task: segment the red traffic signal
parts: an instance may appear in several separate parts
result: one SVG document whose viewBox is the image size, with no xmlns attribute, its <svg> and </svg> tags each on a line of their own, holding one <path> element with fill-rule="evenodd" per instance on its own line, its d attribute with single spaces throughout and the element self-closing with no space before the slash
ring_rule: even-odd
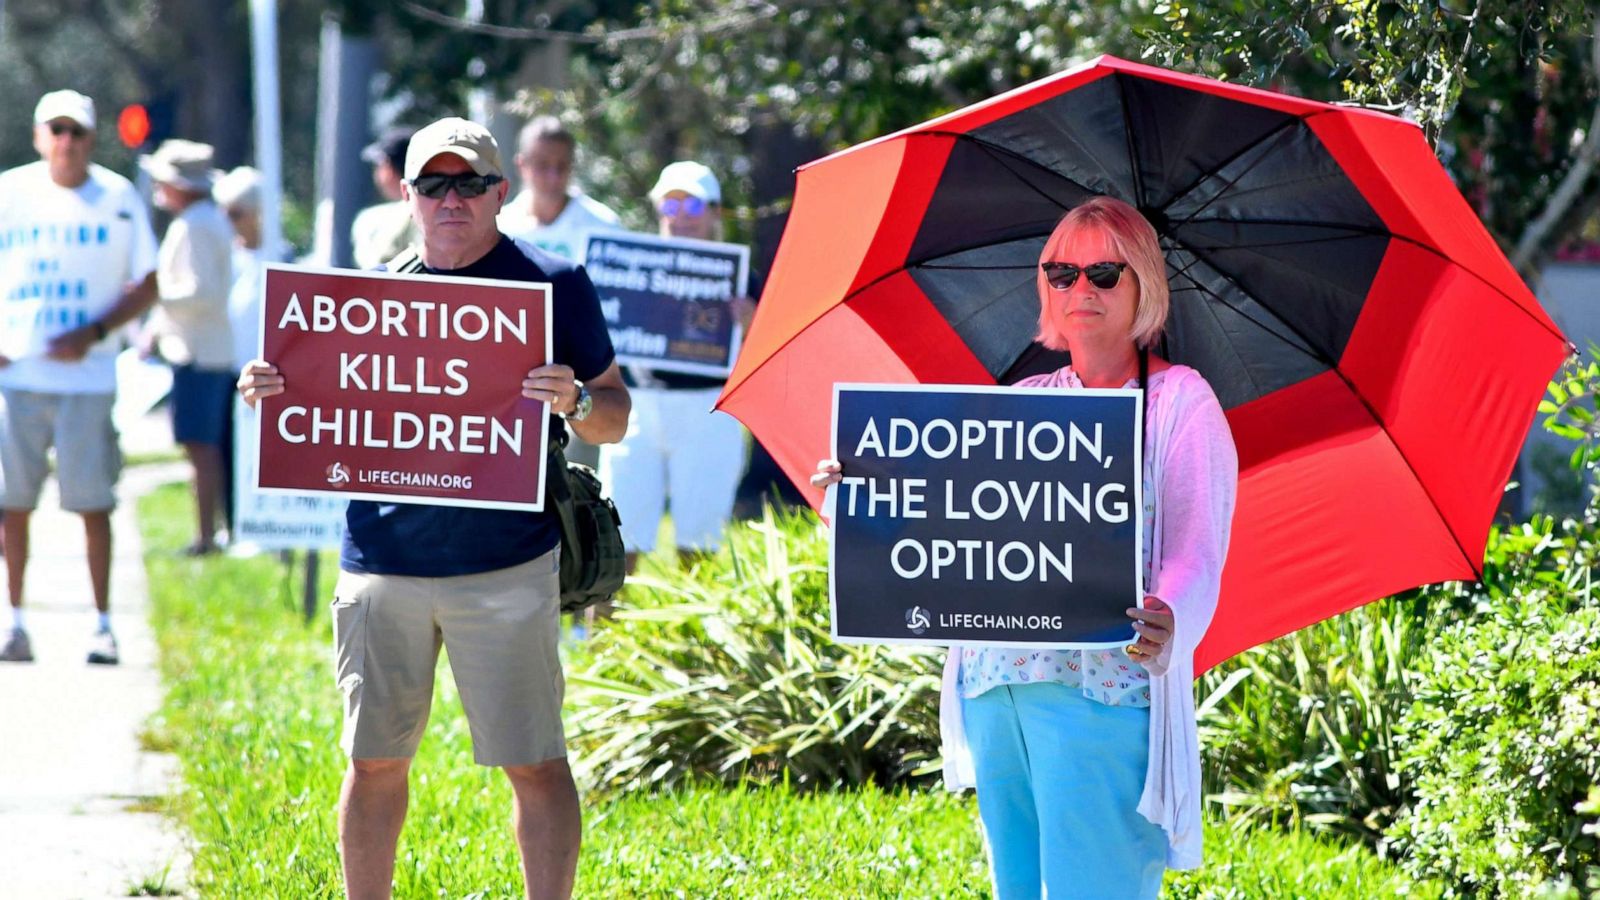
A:
<svg viewBox="0 0 1600 900">
<path fill-rule="evenodd" d="M 118 117 L 117 124 L 119 138 L 125 146 L 136 149 L 144 145 L 150 135 L 151 125 L 147 109 L 141 104 L 130 104 L 122 109 Z"/>
</svg>

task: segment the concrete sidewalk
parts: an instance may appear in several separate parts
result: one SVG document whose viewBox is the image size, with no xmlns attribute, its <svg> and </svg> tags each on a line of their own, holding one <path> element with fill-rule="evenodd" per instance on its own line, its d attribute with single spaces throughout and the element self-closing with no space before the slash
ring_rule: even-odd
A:
<svg viewBox="0 0 1600 900">
<path fill-rule="evenodd" d="M 80 518 L 60 511 L 52 480 L 34 518 L 24 606 L 36 661 L 28 664 L 0 663 L 0 896 L 44 900 L 125 897 L 138 891 L 183 896 L 186 892 L 188 855 L 175 823 L 149 810 L 154 800 L 176 788 L 175 759 L 141 750 L 139 734 L 163 697 L 148 619 L 146 579 L 136 518 L 136 498 L 159 484 L 189 478 L 186 465 L 170 464 L 125 470 L 113 526 L 112 622 L 121 650 L 120 666 L 89 666 L 85 660 L 95 623 Z M 9 628 L 9 613 L 0 613 L 0 628 Z"/>
</svg>

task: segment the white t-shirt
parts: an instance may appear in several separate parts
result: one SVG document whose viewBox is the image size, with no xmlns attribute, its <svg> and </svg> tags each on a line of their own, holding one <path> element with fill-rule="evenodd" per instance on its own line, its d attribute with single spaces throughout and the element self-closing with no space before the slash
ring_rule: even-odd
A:
<svg viewBox="0 0 1600 900">
<path fill-rule="evenodd" d="M 233 344 L 233 368 L 237 370 L 258 356 L 260 350 L 262 285 L 266 274 L 265 265 L 269 262 L 281 262 L 291 258 L 286 247 L 270 255 L 263 246 L 252 250 L 235 243 L 232 256 L 234 280 L 229 292 L 228 313 Z"/>
<path fill-rule="evenodd" d="M 152 315 L 150 324 L 163 357 L 173 364 L 191 364 L 204 370 L 219 371 L 233 369 L 233 345 L 228 312 L 228 299 L 232 281 L 233 230 L 224 212 L 208 197 L 190 204 L 171 222 L 159 248 L 157 273 L 160 301 Z"/>
<path fill-rule="evenodd" d="M 574 261 L 581 261 L 590 233 L 621 230 L 620 217 L 608 207 L 584 194 L 575 191 L 569 194 L 569 201 L 556 219 L 547 225 L 541 225 L 531 213 L 532 199 L 529 191 L 524 191 L 511 200 L 502 210 L 498 218 L 499 229 L 506 235 L 527 241 L 544 250 Z"/>
<path fill-rule="evenodd" d="M 115 304 L 129 284 L 141 281 L 157 268 L 157 244 L 143 200 L 127 179 L 93 163 L 86 182 L 75 189 L 59 186 L 50 179 L 48 166 L 41 160 L 0 173 L 0 353 L 13 361 L 0 370 L 0 387 L 54 393 L 114 393 L 116 385 L 115 362 L 119 341 L 116 333 L 97 343 L 83 359 L 72 363 L 47 358 L 45 352 L 49 339 L 95 320 Z"/>
</svg>

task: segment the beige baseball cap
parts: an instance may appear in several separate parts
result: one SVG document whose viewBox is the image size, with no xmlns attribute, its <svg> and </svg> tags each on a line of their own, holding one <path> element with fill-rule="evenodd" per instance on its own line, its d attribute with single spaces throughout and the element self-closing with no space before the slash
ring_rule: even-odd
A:
<svg viewBox="0 0 1600 900">
<path fill-rule="evenodd" d="M 34 113 L 34 124 L 44 124 L 59 118 L 69 119 L 92 131 L 96 128 L 95 106 L 91 98 L 73 90 L 59 90 L 44 94 L 37 103 Z"/>
<path fill-rule="evenodd" d="M 168 139 L 161 144 L 153 154 L 142 156 L 138 162 L 154 181 L 174 185 L 185 190 L 198 191 L 210 191 L 218 174 L 213 168 L 214 151 L 212 145 L 181 139 Z"/>
<path fill-rule="evenodd" d="M 434 122 L 417 131 L 411 138 L 406 155 L 404 176 L 408 181 L 416 178 L 427 163 L 439 154 L 450 153 L 462 158 L 478 176 L 504 176 L 497 143 L 486 127 L 459 117 L 449 117 Z"/>
</svg>

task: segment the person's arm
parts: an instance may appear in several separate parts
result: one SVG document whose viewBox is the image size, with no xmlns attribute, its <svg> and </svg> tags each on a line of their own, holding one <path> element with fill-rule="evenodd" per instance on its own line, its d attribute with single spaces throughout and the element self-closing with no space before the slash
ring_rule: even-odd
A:
<svg viewBox="0 0 1600 900">
<path fill-rule="evenodd" d="M 143 280 L 128 285 L 113 305 L 97 319 L 84 325 L 55 336 L 47 344 L 47 354 L 50 358 L 66 361 L 81 360 L 95 344 L 123 325 L 137 318 L 153 305 L 157 297 L 157 280 L 154 272 L 150 272 Z"/>
<path fill-rule="evenodd" d="M 1154 656 L 1140 658 L 1153 675 L 1163 675 L 1176 658 L 1191 657 L 1214 616 L 1230 535 L 1238 481 L 1238 456 L 1224 413 L 1208 386 L 1200 395 L 1185 399 L 1180 419 L 1174 424 L 1169 448 L 1164 448 L 1161 482 L 1157 487 L 1161 526 L 1161 560 L 1149 594 L 1170 609 L 1172 624 Z M 1151 635 L 1142 632 L 1141 643 Z"/>
<path fill-rule="evenodd" d="M 567 420 L 567 424 L 584 440 L 592 444 L 619 442 L 625 434 L 631 406 L 631 400 L 617 364 L 613 361 L 603 373 L 583 383 L 592 397 L 593 405 L 588 415 L 581 421 Z M 530 370 L 522 383 L 522 396 L 549 403 L 553 412 L 566 416 L 576 410 L 579 391 L 572 367 L 559 364 L 550 364 Z"/>
</svg>

